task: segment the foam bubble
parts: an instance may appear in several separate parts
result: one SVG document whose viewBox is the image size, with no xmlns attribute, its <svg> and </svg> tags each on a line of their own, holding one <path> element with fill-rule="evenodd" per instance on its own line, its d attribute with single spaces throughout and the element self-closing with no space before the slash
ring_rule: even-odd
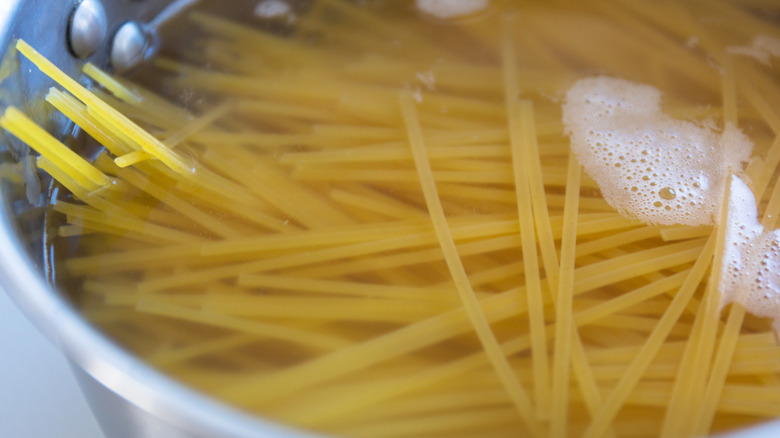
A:
<svg viewBox="0 0 780 438">
<path fill-rule="evenodd" d="M 720 281 L 721 299 L 721 307 L 733 302 L 741 303 L 748 312 L 757 316 L 773 318 L 776 332 L 780 332 L 780 230 L 768 231 L 759 223 L 755 197 L 747 185 L 740 178 L 734 177 L 731 184 L 731 194 L 728 209 L 728 218 L 721 223 L 726 227 L 726 234 Z"/>
<path fill-rule="evenodd" d="M 728 172 L 739 172 L 752 151 L 752 143 L 738 128 L 728 125 L 722 133 L 710 127 L 672 118 L 661 111 L 661 92 L 653 87 L 615 78 L 601 76 L 578 80 L 568 91 L 563 109 L 563 122 L 570 137 L 572 149 L 589 175 L 595 179 L 608 203 L 626 216 L 639 219 L 650 224 L 673 225 L 705 225 L 714 223 Z"/>
<path fill-rule="evenodd" d="M 416 4 L 418 9 L 424 13 L 440 19 L 450 19 L 473 14 L 483 10 L 487 8 L 489 0 L 417 0 Z"/>
</svg>

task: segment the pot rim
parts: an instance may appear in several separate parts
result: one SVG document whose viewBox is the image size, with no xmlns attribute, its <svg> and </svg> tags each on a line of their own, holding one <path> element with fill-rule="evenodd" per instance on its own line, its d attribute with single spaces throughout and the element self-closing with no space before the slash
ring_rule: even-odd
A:
<svg viewBox="0 0 780 438">
<path fill-rule="evenodd" d="M 42 334 L 65 354 L 69 360 L 110 390 L 146 412 L 173 426 L 196 436 L 247 437 L 300 437 L 315 436 L 239 410 L 177 382 L 172 378 L 154 369 L 109 339 L 79 315 L 72 305 L 45 280 L 40 268 L 30 259 L 19 237 L 6 191 L 0 194 L 0 289 L 4 289 L 14 303 Z M 0 48 L 7 50 L 13 40 L 24 33 L 19 17 L 26 5 L 34 2 L 22 0 L 5 0 L 0 2 Z M 45 10 L 40 5 L 34 6 L 38 11 Z"/>
</svg>

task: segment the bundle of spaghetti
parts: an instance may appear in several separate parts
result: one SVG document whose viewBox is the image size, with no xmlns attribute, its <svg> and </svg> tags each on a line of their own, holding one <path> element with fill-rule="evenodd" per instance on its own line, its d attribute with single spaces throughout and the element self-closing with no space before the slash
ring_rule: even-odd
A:
<svg viewBox="0 0 780 438">
<path fill-rule="evenodd" d="M 692 14 L 693 4 L 663 1 L 650 6 L 624 1 L 518 7 L 499 1 L 473 19 L 441 23 L 408 4 L 363 6 L 344 0 L 319 0 L 289 23 L 253 26 L 250 19 L 220 14 L 216 2 L 183 17 L 174 39 L 193 43 L 168 48 L 132 82 L 85 63 L 82 87 L 21 40 L 17 49 L 56 82 L 44 100 L 104 148 L 90 163 L 45 133 L 17 109 L 7 109 L 0 125 L 40 153 L 36 165 L 66 189 L 50 206 L 60 236 L 54 243 L 60 284 L 69 285 L 83 314 L 128 349 L 183 382 L 237 406 L 297 427 L 344 436 L 681 436 L 704 435 L 780 416 L 780 351 L 769 326 L 736 305 L 721 319 L 716 292 L 723 228 L 646 225 L 613 211 L 569 149 L 558 96 L 577 78 L 595 71 L 653 85 L 664 92 L 664 113 L 705 126 L 733 124 L 749 132 L 758 156 L 746 170 L 767 227 L 775 226 L 780 200 L 776 70 L 729 53 L 729 45 L 745 45 L 755 27 L 775 36 L 777 31 L 738 5 L 717 2 L 715 10 L 738 21 L 726 34 Z"/>
<path fill-rule="evenodd" d="M 9 107 L 0 119 L 0 127 L 16 136 L 38 152 L 56 167 L 60 169 L 74 181 L 80 188 L 88 193 L 109 187 L 112 180 L 36 124 L 24 114 L 14 107 Z"/>
<path fill-rule="evenodd" d="M 115 135 L 125 138 L 133 142 L 139 150 L 144 150 L 167 165 L 172 169 L 184 175 L 192 173 L 192 169 L 185 164 L 178 156 L 160 145 L 159 141 L 140 128 L 124 116 L 96 97 L 82 86 L 66 75 L 23 40 L 17 40 L 17 50 L 44 72 L 81 100 L 98 120 Z"/>
</svg>

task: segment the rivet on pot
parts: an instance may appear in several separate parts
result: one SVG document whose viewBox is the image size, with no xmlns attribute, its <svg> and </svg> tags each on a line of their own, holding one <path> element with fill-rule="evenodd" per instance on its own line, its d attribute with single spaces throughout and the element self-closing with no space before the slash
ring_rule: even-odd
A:
<svg viewBox="0 0 780 438">
<path fill-rule="evenodd" d="M 94 53 L 104 41 L 107 31 L 107 19 L 103 6 L 99 0 L 82 0 L 75 7 L 71 15 L 68 30 L 68 42 L 71 52 L 77 57 L 83 59 L 88 57 Z"/>
<path fill-rule="evenodd" d="M 110 62 L 112 67 L 116 72 L 121 73 L 129 70 L 139 65 L 146 57 L 151 45 L 151 40 L 150 35 L 145 29 L 143 25 L 137 22 L 131 21 L 121 26 L 115 35 L 111 44 L 110 55 Z"/>
</svg>

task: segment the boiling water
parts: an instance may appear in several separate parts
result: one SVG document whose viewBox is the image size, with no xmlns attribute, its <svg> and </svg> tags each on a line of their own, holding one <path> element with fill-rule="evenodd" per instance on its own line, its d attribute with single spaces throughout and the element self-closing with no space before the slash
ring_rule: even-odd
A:
<svg viewBox="0 0 780 438">
<path fill-rule="evenodd" d="M 713 229 L 731 173 L 743 177 L 758 196 L 757 212 L 773 208 L 777 134 L 780 129 L 777 60 L 764 42 L 780 38 L 773 6 L 753 1 L 729 2 L 470 2 L 471 10 L 448 9 L 448 2 L 343 1 L 263 2 L 207 3 L 164 32 L 162 56 L 126 85 L 132 97 L 102 95 L 196 170 L 187 176 L 140 154 L 103 153 L 94 165 L 117 180 L 116 187 L 81 200 L 60 198 L 52 208 L 67 220 L 57 228 L 58 280 L 72 291 L 85 316 L 127 348 L 175 378 L 237 406 L 304 429 L 345 436 L 606 436 L 690 436 L 737 428 L 780 416 L 777 398 L 780 351 L 769 324 L 734 306 L 719 314 L 718 277 L 706 275 L 714 253 L 718 273 L 723 246 Z"/>
</svg>

